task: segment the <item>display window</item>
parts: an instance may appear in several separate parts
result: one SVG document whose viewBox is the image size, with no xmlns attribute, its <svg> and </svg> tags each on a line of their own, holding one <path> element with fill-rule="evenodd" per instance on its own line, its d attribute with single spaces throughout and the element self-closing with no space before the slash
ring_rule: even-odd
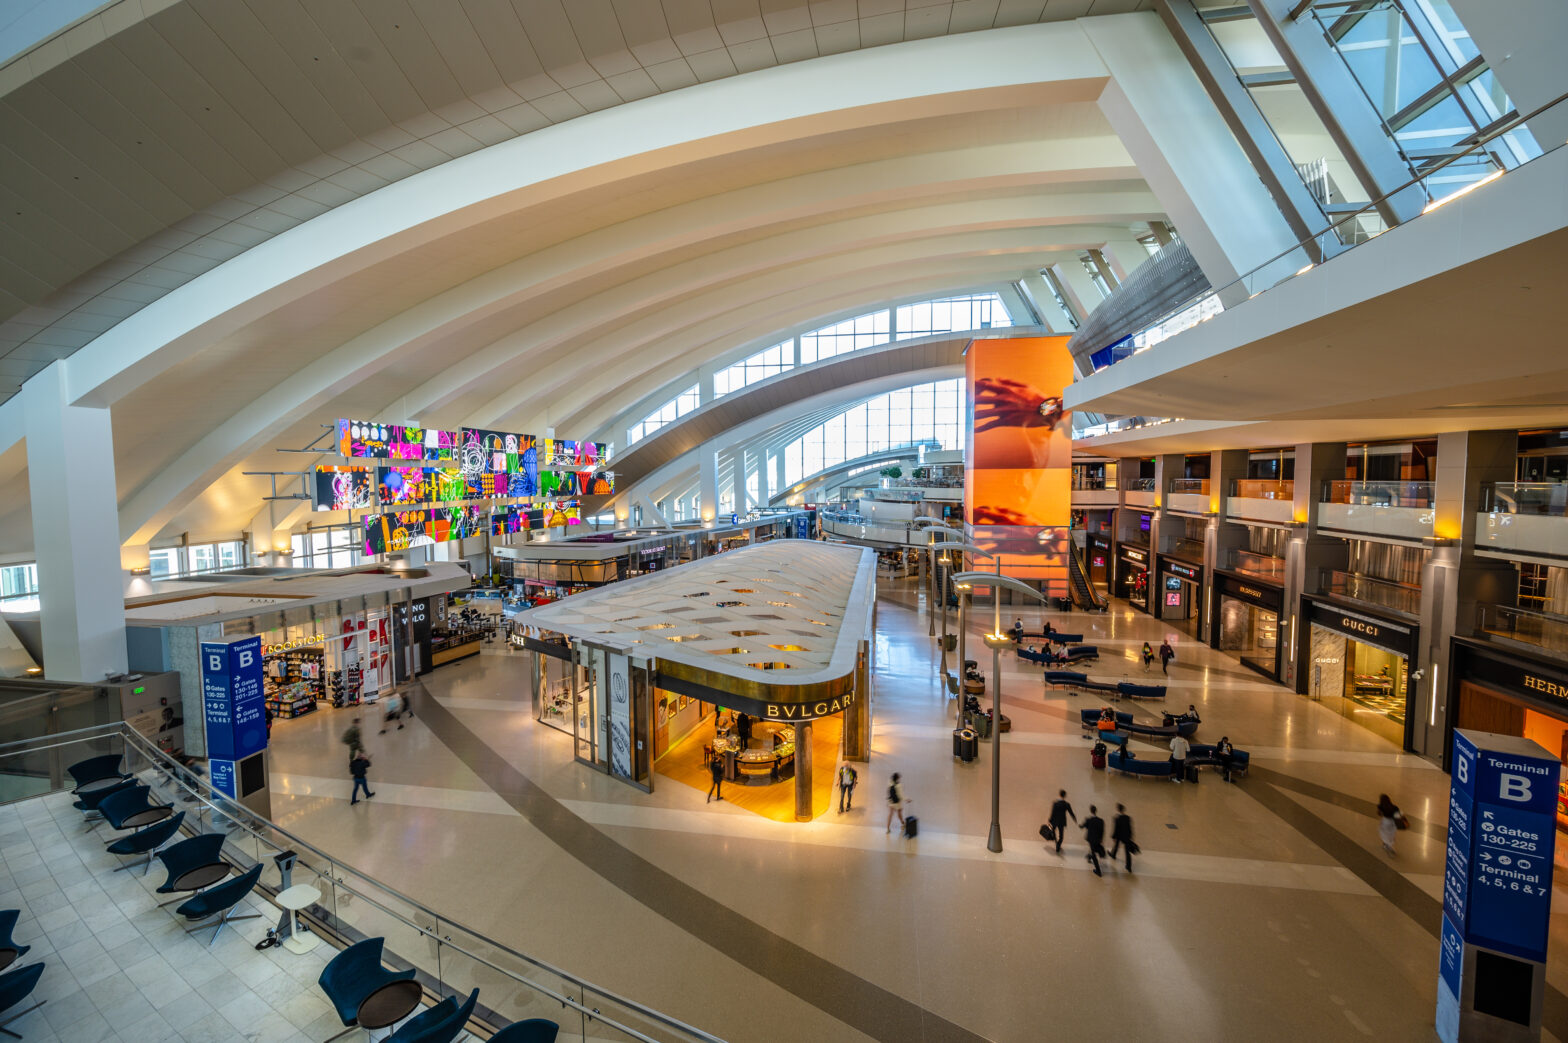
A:
<svg viewBox="0 0 1568 1043">
<path fill-rule="evenodd" d="M 1156 616 L 1176 630 L 1194 639 L 1202 636 L 1202 597 L 1201 570 L 1187 565 L 1166 564 L 1162 566 L 1156 598 Z"/>
<path fill-rule="evenodd" d="M 1277 677 L 1279 645 L 1278 614 L 1272 610 L 1227 596 L 1221 596 L 1218 615 L 1219 649 L 1234 655 L 1244 664 L 1271 677 Z"/>
</svg>

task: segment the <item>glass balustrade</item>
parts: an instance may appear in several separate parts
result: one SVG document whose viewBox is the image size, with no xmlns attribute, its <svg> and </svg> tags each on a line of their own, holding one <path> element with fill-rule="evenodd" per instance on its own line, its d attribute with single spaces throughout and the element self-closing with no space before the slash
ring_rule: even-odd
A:
<svg viewBox="0 0 1568 1043">
<path fill-rule="evenodd" d="M 1429 508 L 1434 504 L 1434 484 L 1430 482 L 1398 481 L 1330 480 L 1323 483 L 1320 502 L 1337 504 Z"/>
<path fill-rule="evenodd" d="M 1228 567 L 1233 571 L 1269 581 L 1283 582 L 1285 570 L 1285 562 L 1283 558 L 1242 550 L 1236 550 L 1231 553 Z"/>
<path fill-rule="evenodd" d="M 719 1038 L 520 953 L 421 904 L 219 794 L 202 777 L 168 757 L 123 722 L 0 744 L 0 778 L 29 779 L 22 798 L 69 788 L 65 766 L 100 753 L 123 752 L 123 770 L 151 788 L 148 799 L 184 810 L 190 833 L 220 832 L 226 835 L 224 854 L 238 865 L 266 864 L 258 890 L 267 896 L 276 893 L 277 874 L 271 860 L 286 850 L 298 854 L 291 881 L 319 889 L 322 898 L 300 914 L 313 933 L 339 947 L 366 937 L 384 937 L 386 964 L 395 968 L 415 967 L 428 995 L 464 997 L 477 985 L 482 1007 L 494 1014 L 495 1024 L 469 1024 L 488 1032 L 513 1021 L 540 1016 L 561 1025 L 561 1040 L 609 1040 L 648 1043 L 724 1043 Z"/>
<path fill-rule="evenodd" d="M 1233 497 L 1250 499 L 1293 500 L 1293 480 L 1253 479 L 1232 479 L 1229 494 Z"/>
<path fill-rule="evenodd" d="M 1480 604 L 1478 608 L 1478 626 L 1482 633 L 1528 644 L 1561 653 L 1568 652 L 1568 617 L 1497 604 Z"/>
<path fill-rule="evenodd" d="M 1337 570 L 1324 569 L 1320 571 L 1320 589 L 1326 593 L 1382 607 L 1410 616 L 1419 616 L 1421 591 L 1419 587 Z"/>
<path fill-rule="evenodd" d="M 1485 488 L 1483 511 L 1487 513 L 1500 513 L 1525 515 L 1568 516 L 1568 482 L 1514 482 L 1510 483 L 1493 483 Z"/>
<path fill-rule="evenodd" d="M 1207 495 L 1210 489 L 1210 480 L 1206 478 L 1175 478 L 1169 482 L 1169 491 L 1173 493 L 1200 494 Z"/>
</svg>

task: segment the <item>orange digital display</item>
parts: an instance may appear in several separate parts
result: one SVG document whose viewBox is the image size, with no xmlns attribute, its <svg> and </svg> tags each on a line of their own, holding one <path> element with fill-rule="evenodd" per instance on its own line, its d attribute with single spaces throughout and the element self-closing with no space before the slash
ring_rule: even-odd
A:
<svg viewBox="0 0 1568 1043">
<path fill-rule="evenodd" d="M 1001 554 L 1004 574 L 1022 579 L 1045 580 L 1048 592 L 1060 594 L 1066 591 L 1066 558 L 1071 509 L 1071 414 L 1063 408 L 1062 394 L 1074 377 L 1067 336 L 973 340 L 966 353 L 969 437 L 965 476 L 965 518 L 972 543 Z M 989 558 L 974 563 L 977 570 L 986 568 Z"/>
</svg>

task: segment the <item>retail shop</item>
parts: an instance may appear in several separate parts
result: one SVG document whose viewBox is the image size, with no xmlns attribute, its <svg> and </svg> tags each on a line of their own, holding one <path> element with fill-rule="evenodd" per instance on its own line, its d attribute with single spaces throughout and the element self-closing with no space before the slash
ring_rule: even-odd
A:
<svg viewBox="0 0 1568 1043">
<path fill-rule="evenodd" d="M 1529 738 L 1568 764 L 1568 664 L 1470 639 L 1453 638 L 1451 647 L 1447 687 L 1449 707 L 1449 729 L 1445 739 L 1445 768 L 1451 756 L 1454 727 Z M 1568 771 L 1564 771 L 1558 792 L 1557 825 L 1560 831 L 1568 832 Z"/>
<path fill-rule="evenodd" d="M 1283 601 L 1283 588 L 1254 579 L 1216 571 L 1215 580 L 1215 610 L 1210 625 L 1210 646 L 1237 658 L 1243 664 L 1276 681 L 1280 679 L 1282 642 L 1280 633 Z"/>
<path fill-rule="evenodd" d="M 1149 600 L 1149 588 L 1150 582 L 1149 561 L 1150 553 L 1147 548 L 1121 545 L 1117 549 L 1115 577 L 1115 596 L 1125 599 L 1134 607 L 1146 612 L 1150 611 Z"/>
<path fill-rule="evenodd" d="M 1111 565 L 1113 560 L 1111 540 L 1108 534 L 1095 532 L 1087 533 L 1086 548 L 1090 583 L 1102 589 L 1109 590 L 1112 570 Z"/>
<path fill-rule="evenodd" d="M 1306 598 L 1304 614 L 1307 669 L 1298 671 L 1297 691 L 1336 707 L 1345 716 L 1407 750 L 1412 748 L 1413 726 L 1408 707 L 1411 663 L 1418 650 L 1418 627 L 1412 623 L 1381 617 L 1358 608 L 1354 611 L 1316 598 Z"/>
<path fill-rule="evenodd" d="M 1199 566 L 1162 557 L 1158 570 L 1157 615 L 1162 622 L 1196 640 L 1202 640 L 1202 611 L 1203 569 Z"/>
<path fill-rule="evenodd" d="M 862 760 L 870 741 L 869 705 L 863 696 L 869 679 L 870 631 L 876 556 L 871 550 L 803 541 L 776 541 L 693 562 L 519 614 L 523 646 L 535 654 L 530 675 L 535 716 L 540 722 L 572 736 L 578 761 L 650 792 L 658 777 L 707 790 L 716 770 L 727 787 L 725 799 L 765 816 L 787 821 L 810 819 L 824 810 L 839 752 Z"/>
</svg>

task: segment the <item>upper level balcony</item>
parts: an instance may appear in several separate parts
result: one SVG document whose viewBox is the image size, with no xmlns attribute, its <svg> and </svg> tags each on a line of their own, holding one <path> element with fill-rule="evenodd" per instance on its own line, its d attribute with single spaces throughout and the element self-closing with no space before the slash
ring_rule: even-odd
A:
<svg viewBox="0 0 1568 1043">
<path fill-rule="evenodd" d="M 1323 483 L 1317 508 L 1317 524 L 1320 529 L 1350 534 L 1378 536 L 1415 541 L 1432 537 L 1435 517 L 1433 482 L 1329 480 Z"/>
<path fill-rule="evenodd" d="M 1237 522 L 1258 522 L 1276 525 L 1288 525 L 1293 522 L 1294 500 L 1294 480 L 1254 479 L 1234 479 L 1231 483 L 1226 506 L 1226 519 Z"/>
<path fill-rule="evenodd" d="M 1547 564 L 1561 565 L 1568 560 L 1568 483 L 1557 482 L 1493 483 L 1486 489 L 1481 511 L 1477 515 L 1475 546 L 1477 553 L 1500 557 L 1535 559 Z"/>
<path fill-rule="evenodd" d="M 1230 570 L 1273 583 L 1283 583 L 1285 571 L 1285 560 L 1280 557 L 1239 549 L 1231 552 L 1226 563 Z"/>
<path fill-rule="evenodd" d="M 1163 552 L 1166 556 L 1178 558 L 1200 564 L 1204 561 L 1205 551 L 1205 545 L 1203 541 L 1184 537 L 1176 537 L 1167 541 Z"/>
<path fill-rule="evenodd" d="M 1215 505 L 1210 497 L 1210 480 L 1206 478 L 1176 478 L 1169 482 L 1164 506 L 1167 510 L 1177 513 L 1202 516 L 1207 516 L 1215 513 Z"/>
<path fill-rule="evenodd" d="M 1130 507 L 1151 508 L 1155 507 L 1155 478 L 1131 478 L 1124 482 L 1124 494 L 1123 503 Z"/>
<path fill-rule="evenodd" d="M 1480 604 L 1478 608 L 1478 630 L 1487 636 L 1529 645 L 1549 651 L 1559 656 L 1568 656 L 1568 617 L 1497 604 Z"/>
<path fill-rule="evenodd" d="M 1420 614 L 1421 587 L 1398 583 L 1374 577 L 1323 568 L 1319 575 L 1320 592 L 1380 607 L 1413 618 L 1418 618 Z"/>
</svg>

